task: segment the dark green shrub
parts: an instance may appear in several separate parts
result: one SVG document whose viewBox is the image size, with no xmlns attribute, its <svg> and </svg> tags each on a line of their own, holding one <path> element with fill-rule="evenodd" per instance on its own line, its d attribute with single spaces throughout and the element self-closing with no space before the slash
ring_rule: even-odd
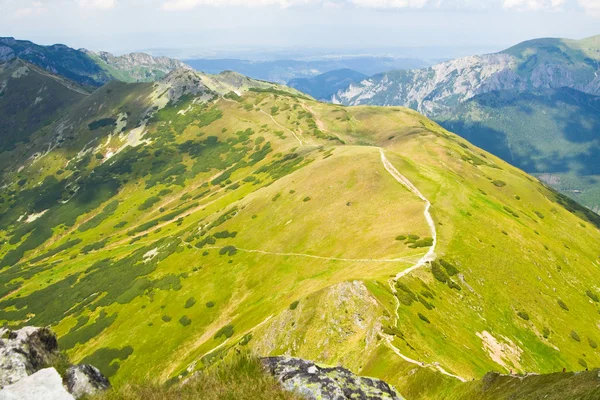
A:
<svg viewBox="0 0 600 400">
<path fill-rule="evenodd" d="M 429 237 L 426 237 L 426 238 L 419 240 L 413 241 L 415 242 L 411 244 L 410 243 L 409 248 L 416 248 L 431 247 L 433 244 L 433 238 Z"/>
<path fill-rule="evenodd" d="M 299 301 L 297 300 L 293 302 L 292 302 L 289 307 L 290 310 L 295 310 L 299 304 Z"/>
<path fill-rule="evenodd" d="M 587 369 L 588 367 L 587 363 L 586 362 L 586 361 L 581 358 L 578 361 L 579 364 L 583 367 Z"/>
<path fill-rule="evenodd" d="M 303 200 L 303 202 L 307 202 L 311 200 L 311 198 L 307 196 L 307 198 L 306 196 Z"/>
<path fill-rule="evenodd" d="M 578 342 L 580 342 L 580 338 L 578 334 L 573 330 L 572 330 L 570 335 L 572 339 Z"/>
<path fill-rule="evenodd" d="M 159 201 L 160 201 L 160 198 L 157 196 L 151 196 L 151 197 L 145 200 L 138 208 L 138 210 L 142 211 L 146 210 L 150 208 Z"/>
<path fill-rule="evenodd" d="M 492 183 L 493 184 L 497 187 L 502 187 L 506 186 L 506 183 L 504 181 L 498 180 L 493 180 Z"/>
<path fill-rule="evenodd" d="M 226 246 L 222 248 L 221 248 L 219 252 L 220 255 L 226 255 L 232 256 L 236 254 L 237 252 L 237 248 L 234 246 Z"/>
<path fill-rule="evenodd" d="M 281 193 L 277 193 L 272 199 L 273 203 L 274 202 L 280 197 L 281 197 Z"/>
<path fill-rule="evenodd" d="M 520 311 L 516 313 L 518 314 L 517 315 L 524 320 L 529 321 L 529 316 L 526 312 Z"/>
<path fill-rule="evenodd" d="M 550 333 L 550 332 L 549 328 L 545 327 L 543 329 L 543 337 L 547 339 L 549 337 Z"/>
<path fill-rule="evenodd" d="M 234 326 L 230 324 L 228 324 L 218 330 L 214 337 L 214 339 L 218 339 L 223 336 L 227 338 L 229 338 L 233 336 L 234 332 Z"/>
<path fill-rule="evenodd" d="M 446 270 L 449 276 L 453 276 L 459 273 L 459 270 L 452 264 L 442 259 L 440 259 L 439 262 Z"/>
<path fill-rule="evenodd" d="M 427 317 L 420 313 L 418 313 L 418 317 L 423 321 L 427 323 L 430 323 L 429 319 Z"/>
<path fill-rule="evenodd" d="M 190 297 L 186 302 L 184 306 L 184 308 L 189 308 L 195 305 L 196 301 L 194 297 Z"/>
<path fill-rule="evenodd" d="M 589 346 L 593 348 L 594 349 L 596 349 L 598 346 L 595 341 L 590 338 L 588 338 L 588 342 Z"/>
<path fill-rule="evenodd" d="M 432 273 L 437 280 L 443 283 L 447 283 L 448 282 L 448 278 L 447 276 L 442 269 L 440 265 L 436 260 L 431 263 L 431 267 Z"/>
<path fill-rule="evenodd" d="M 567 305 L 560 299 L 558 299 L 557 302 L 561 308 L 562 308 L 567 311 L 569 311 L 569 309 Z"/>
<path fill-rule="evenodd" d="M 426 301 L 425 298 L 419 295 L 418 298 L 418 300 L 429 310 L 431 310 L 436 307 L 432 304 Z"/>
<path fill-rule="evenodd" d="M 93 131 L 100 128 L 108 126 L 116 126 L 116 119 L 110 118 L 105 118 L 98 120 L 94 121 L 89 124 L 88 125 L 89 131 Z"/>
<path fill-rule="evenodd" d="M 244 346 L 246 346 L 251 340 L 253 336 L 251 333 L 247 333 L 249 334 L 244 335 L 242 339 L 239 343 L 239 345 Z"/>
<path fill-rule="evenodd" d="M 409 241 L 412 241 L 413 242 L 421 238 L 419 237 L 421 236 L 413 234 L 409 234 L 408 237 Z"/>
<path fill-rule="evenodd" d="M 399 338 L 403 338 L 404 336 L 402 332 L 395 326 L 384 326 L 382 330 L 384 334 L 392 336 L 395 336 Z"/>
<path fill-rule="evenodd" d="M 504 206 L 505 211 L 512 215 L 513 217 L 518 218 L 519 218 L 519 215 L 510 208 L 508 206 Z"/>
<path fill-rule="evenodd" d="M 167 315 L 164 315 L 160 318 L 165 322 L 169 322 L 173 319 L 171 317 Z"/>
<path fill-rule="evenodd" d="M 404 235 L 400 235 L 396 237 L 396 240 L 399 241 L 403 241 L 407 239 L 408 238 Z"/>
<path fill-rule="evenodd" d="M 210 301 L 206 303 L 206 307 L 209 308 L 211 308 L 215 306 L 215 303 L 212 301 Z"/>
<path fill-rule="evenodd" d="M 544 219 L 544 215 L 540 212 L 538 211 L 534 211 L 537 216 L 541 219 Z"/>
<path fill-rule="evenodd" d="M 455 282 L 449 279 L 448 281 L 448 285 L 451 289 L 455 289 L 459 291 L 463 290 L 462 289 L 460 285 L 459 285 Z"/>
<path fill-rule="evenodd" d="M 587 290 L 586 293 L 587 296 L 595 302 L 599 302 L 599 299 L 597 295 L 589 290 Z"/>
<path fill-rule="evenodd" d="M 189 326 L 191 323 L 192 322 L 190 318 L 186 315 L 184 315 L 179 319 L 179 323 L 183 326 Z"/>
</svg>

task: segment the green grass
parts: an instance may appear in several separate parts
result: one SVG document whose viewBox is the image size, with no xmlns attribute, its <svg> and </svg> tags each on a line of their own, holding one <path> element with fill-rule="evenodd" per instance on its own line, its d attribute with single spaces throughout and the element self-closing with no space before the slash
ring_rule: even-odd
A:
<svg viewBox="0 0 600 400">
<path fill-rule="evenodd" d="M 426 363 L 438 363 L 446 370 L 469 379 L 483 377 L 489 370 L 549 372 L 579 368 L 581 355 L 590 367 L 600 364 L 600 356 L 588 339 L 594 340 L 598 307 L 592 296 L 600 283 L 595 269 L 600 233 L 592 216 L 527 175 L 448 132 L 412 111 L 398 108 L 344 108 L 268 91 L 244 92 L 237 101 L 214 99 L 207 106 L 189 109 L 191 98 L 174 102 L 147 122 L 147 144 L 126 148 L 106 161 L 77 155 L 88 142 L 76 135 L 59 148 L 6 178 L 13 183 L 0 196 L 0 259 L 0 322 L 15 326 L 30 324 L 53 325 L 75 362 L 88 361 L 106 371 L 117 389 L 150 375 L 162 384 L 189 368 L 193 372 L 235 354 L 240 345 L 261 355 L 292 354 L 329 364 L 341 363 L 355 372 L 380 377 L 408 393 L 432 393 L 450 382 L 433 370 L 415 372 L 425 383 L 416 383 L 409 367 L 395 368 L 404 360 L 387 351 L 377 327 L 383 326 L 394 335 L 394 343 L 405 356 Z M 116 134 L 109 138 L 105 127 L 89 132 L 88 123 L 132 112 L 126 130 L 133 129 L 142 117 L 136 110 L 151 106 L 134 102 L 152 93 L 151 86 L 113 84 L 91 95 L 107 105 L 106 115 L 87 115 L 88 103 L 73 111 L 72 118 L 82 122 L 74 131 L 87 133 L 102 154 L 125 143 Z M 396 286 L 401 306 L 397 309 L 388 279 L 414 264 L 432 245 L 432 234 L 423 215 L 424 202 L 400 184 L 385 170 L 377 147 L 384 146 L 387 159 L 429 199 L 437 233 L 436 261 L 402 277 Z M 509 348 L 517 346 L 518 357 L 497 363 L 481 339 L 484 331 Z M 276 121 L 301 136 L 308 145 L 302 147 L 289 131 L 282 140 L 279 126 L 249 103 L 267 111 L 278 106 Z M 346 144 L 313 136 L 313 122 L 320 130 L 337 134 Z M 222 116 L 201 127 L 200 122 L 211 109 Z M 32 223 L 17 219 L 48 210 Z M 579 343 L 570 337 L 572 329 L 581 337 Z"/>
<path fill-rule="evenodd" d="M 227 399 L 246 400 L 299 400 L 304 398 L 298 394 L 284 391 L 277 380 L 266 373 L 258 359 L 243 354 L 216 367 L 202 371 L 192 377 L 183 384 L 176 384 L 169 386 L 161 385 L 154 382 L 147 382 L 127 385 L 118 389 L 112 389 L 102 394 L 90 397 L 93 400 L 132 400 L 137 399 L 160 400 L 190 400 L 194 399 L 217 400 Z"/>
</svg>

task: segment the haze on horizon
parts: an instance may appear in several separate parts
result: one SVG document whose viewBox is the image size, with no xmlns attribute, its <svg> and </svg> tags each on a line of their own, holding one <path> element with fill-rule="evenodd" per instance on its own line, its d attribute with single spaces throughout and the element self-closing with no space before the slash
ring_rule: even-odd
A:
<svg viewBox="0 0 600 400">
<path fill-rule="evenodd" d="M 416 57 L 409 48 L 453 48 L 447 55 L 439 53 L 439 57 L 450 57 L 462 51 L 487 52 L 500 50 L 524 40 L 541 37 L 564 37 L 578 39 L 600 33 L 600 0 L 284 0 L 0 0 L 0 36 L 11 36 L 44 44 L 62 43 L 77 48 L 111 51 L 117 54 L 134 51 L 142 51 L 182 58 L 216 55 L 232 57 L 286 49 L 310 49 L 338 53 L 362 51 L 382 54 L 395 48 L 406 57 Z"/>
</svg>

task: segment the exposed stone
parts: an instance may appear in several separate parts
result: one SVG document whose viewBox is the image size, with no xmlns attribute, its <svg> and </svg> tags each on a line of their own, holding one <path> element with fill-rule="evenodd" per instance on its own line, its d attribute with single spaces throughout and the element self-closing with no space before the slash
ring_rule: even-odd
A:
<svg viewBox="0 0 600 400">
<path fill-rule="evenodd" d="M 110 384 L 108 380 L 98 369 L 90 365 L 85 364 L 72 366 L 67 370 L 66 377 L 66 383 L 68 391 L 77 399 L 78 399 L 84 396 L 90 396 L 110 388 Z"/>
<path fill-rule="evenodd" d="M 287 357 L 268 357 L 260 360 L 270 373 L 278 379 L 286 390 L 294 391 L 312 400 L 344 400 L 349 399 L 372 400 L 386 399 L 399 400 L 403 399 L 392 386 L 378 379 L 357 376 L 345 368 L 339 367 L 327 367 L 318 365 L 310 361 Z"/>
<path fill-rule="evenodd" d="M 27 400 L 31 399 L 42 400 L 74 400 L 74 397 L 66 391 L 62 384 L 62 379 L 58 373 L 54 368 L 42 369 L 31 375 L 25 377 L 13 384 L 4 387 L 0 392 L 0 400 Z"/>
<path fill-rule="evenodd" d="M 58 346 L 56 336 L 52 331 L 46 328 L 26 327 L 16 331 L 12 331 L 0 328 L 0 387 L 12 384 L 37 371 L 51 364 L 53 360 L 58 354 Z"/>
</svg>

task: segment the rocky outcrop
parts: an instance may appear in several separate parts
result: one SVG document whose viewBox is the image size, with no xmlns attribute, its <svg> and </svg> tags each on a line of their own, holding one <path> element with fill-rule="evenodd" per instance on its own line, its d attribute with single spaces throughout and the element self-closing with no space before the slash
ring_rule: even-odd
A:
<svg viewBox="0 0 600 400">
<path fill-rule="evenodd" d="M 0 330 L 0 373 L 0 387 L 13 384 L 44 367 L 52 364 L 53 359 L 58 355 L 58 346 L 56 336 L 49 329 L 45 328 L 26 327 L 16 331 L 11 331 L 4 329 Z"/>
<path fill-rule="evenodd" d="M 392 386 L 378 379 L 357 376 L 345 368 L 339 367 L 325 367 L 306 360 L 287 357 L 268 357 L 261 360 L 266 369 L 279 380 L 286 390 L 294 391 L 311 400 L 343 400 L 350 399 L 373 400 L 387 399 L 392 400 L 399 400 L 403 399 Z"/>
<path fill-rule="evenodd" d="M 74 397 L 62 386 L 62 378 L 54 368 L 47 368 L 38 371 L 31 375 L 27 376 L 15 383 L 4 387 L 0 392 L 0 400 L 21 400 L 32 399 L 55 400 L 74 400 Z"/>
<path fill-rule="evenodd" d="M 81 365 L 76 365 L 72 366 L 67 370 L 65 379 L 68 391 L 76 398 L 93 395 L 101 392 L 110 388 L 110 384 L 108 380 L 98 369 L 90 365 L 85 364 Z"/>
<path fill-rule="evenodd" d="M 64 364 L 64 359 L 60 355 L 56 336 L 49 328 L 25 327 L 19 330 L 13 331 L 6 329 L 0 329 L 0 400 L 25 399 L 72 400 L 96 394 L 110 387 L 110 383 L 98 369 L 90 365 L 73 365 L 69 367 L 63 378 L 51 365 Z"/>
</svg>

